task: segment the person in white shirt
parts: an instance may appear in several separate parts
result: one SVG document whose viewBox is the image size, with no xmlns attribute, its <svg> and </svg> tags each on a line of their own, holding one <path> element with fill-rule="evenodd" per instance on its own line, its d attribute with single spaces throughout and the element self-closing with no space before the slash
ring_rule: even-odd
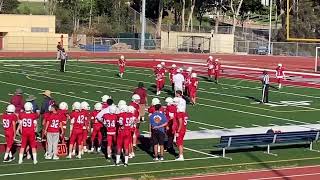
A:
<svg viewBox="0 0 320 180">
<path fill-rule="evenodd" d="M 175 92 L 179 90 L 183 92 L 183 86 L 185 79 L 183 75 L 181 73 L 181 69 L 178 69 L 177 71 L 177 75 L 176 73 L 173 77 L 174 90 Z"/>
</svg>

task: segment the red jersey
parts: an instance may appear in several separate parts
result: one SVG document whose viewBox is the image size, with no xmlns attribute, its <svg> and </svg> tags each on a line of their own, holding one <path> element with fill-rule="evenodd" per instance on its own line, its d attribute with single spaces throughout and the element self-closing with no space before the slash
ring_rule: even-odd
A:
<svg viewBox="0 0 320 180">
<path fill-rule="evenodd" d="M 60 110 L 59 108 L 58 112 L 61 116 L 61 120 L 63 124 L 63 126 L 65 126 L 67 122 L 68 115 L 68 111 L 66 110 Z"/>
<path fill-rule="evenodd" d="M 138 94 L 140 97 L 140 102 L 138 103 L 142 104 L 146 104 L 147 90 L 146 89 L 142 87 L 143 88 L 137 88 L 134 90 L 134 94 Z"/>
<path fill-rule="evenodd" d="M 47 132 L 58 133 L 59 133 L 60 129 L 60 122 L 62 122 L 63 117 L 64 116 L 58 113 L 51 113 L 51 114 L 46 120 L 49 125 L 47 129 Z"/>
<path fill-rule="evenodd" d="M 207 59 L 207 64 L 208 68 L 210 65 L 214 65 L 214 60 L 212 59 Z"/>
<path fill-rule="evenodd" d="M 96 117 L 100 111 L 96 111 L 96 110 L 90 113 L 91 115 L 91 119 L 90 117 L 91 121 L 92 125 L 93 123 L 93 127 L 98 127 L 96 128 L 101 127 L 103 126 L 101 122 L 96 119 Z"/>
<path fill-rule="evenodd" d="M 172 120 L 175 119 L 177 111 L 177 107 L 174 105 L 170 105 L 166 107 L 166 112 L 165 113 L 168 120 Z"/>
<path fill-rule="evenodd" d="M 189 73 L 187 71 L 183 71 L 182 74 L 183 75 L 185 79 L 189 76 Z"/>
<path fill-rule="evenodd" d="M 156 80 L 159 81 L 163 81 L 164 79 L 164 75 L 161 73 L 157 73 L 156 76 Z"/>
<path fill-rule="evenodd" d="M 197 89 L 198 87 L 198 82 L 199 84 L 198 78 L 191 78 L 190 81 L 190 87 L 194 89 Z"/>
<path fill-rule="evenodd" d="M 139 116 L 139 108 L 140 110 L 139 104 L 135 103 L 136 102 L 132 102 L 131 101 L 130 106 L 133 106 L 135 109 L 134 115 L 137 119 Z"/>
<path fill-rule="evenodd" d="M 185 79 L 184 83 L 187 88 L 191 83 L 191 76 L 188 74 L 185 78 Z"/>
<path fill-rule="evenodd" d="M 148 109 L 149 115 L 153 114 L 155 111 L 156 113 L 156 111 L 154 106 L 150 106 Z M 161 112 L 159 113 L 161 113 L 165 112 L 163 107 L 161 107 L 159 111 Z"/>
<path fill-rule="evenodd" d="M 27 133 L 34 133 L 35 131 L 36 126 L 38 117 L 38 114 L 34 113 L 31 113 L 23 112 L 19 114 L 19 120 L 21 120 L 22 130 L 22 134 L 26 132 Z"/>
<path fill-rule="evenodd" d="M 117 115 L 115 114 L 105 114 L 103 117 L 105 123 L 107 127 L 107 134 L 112 135 L 116 134 L 116 127 Z"/>
<path fill-rule="evenodd" d="M 133 123 L 134 118 L 132 116 L 130 117 L 128 113 L 120 113 L 118 117 L 119 117 L 118 120 L 119 129 L 118 130 L 122 132 L 123 131 L 130 131 L 132 126 L 134 122 Z"/>
<path fill-rule="evenodd" d="M 85 122 L 87 122 L 87 114 L 85 112 L 81 111 L 74 111 L 70 114 L 71 124 L 73 124 L 73 129 L 82 130 L 84 127 L 85 129 Z"/>
<path fill-rule="evenodd" d="M 131 130 L 135 130 L 134 129 L 136 126 L 137 121 L 136 123 L 137 118 L 135 117 L 133 113 L 126 113 L 127 119 L 129 119 L 131 124 L 130 125 Z"/>
<path fill-rule="evenodd" d="M 120 59 L 118 61 L 118 65 L 122 67 L 124 67 L 126 63 L 126 62 L 125 58 L 124 60 Z"/>
<path fill-rule="evenodd" d="M 161 68 L 155 67 L 154 69 L 154 73 L 157 74 L 161 72 Z"/>
<path fill-rule="evenodd" d="M 279 78 L 283 78 L 284 74 L 284 68 L 282 67 L 277 67 L 276 70 L 276 77 Z"/>
<path fill-rule="evenodd" d="M 14 131 L 13 126 L 13 122 L 16 122 L 17 121 L 17 117 L 13 112 L 12 114 L 4 113 L 1 117 L 3 125 L 4 131 L 7 132 L 12 132 Z"/>
<path fill-rule="evenodd" d="M 221 69 L 221 64 L 219 63 L 214 63 L 214 67 L 215 71 L 220 71 Z"/>
<path fill-rule="evenodd" d="M 163 76 L 165 76 L 166 71 L 164 67 L 160 69 L 159 73 Z"/>
<path fill-rule="evenodd" d="M 108 106 L 107 102 L 103 102 L 102 105 L 103 110 L 104 109 L 108 107 L 109 105 Z"/>
<path fill-rule="evenodd" d="M 172 82 L 172 80 L 174 75 L 177 74 L 177 68 L 171 68 L 169 71 L 169 77 Z"/>
<path fill-rule="evenodd" d="M 91 117 L 90 111 L 86 110 L 81 110 L 81 112 L 83 112 L 87 118 L 86 117 L 85 126 L 89 126 L 90 121 Z M 85 129 L 84 127 L 83 129 Z"/>
</svg>

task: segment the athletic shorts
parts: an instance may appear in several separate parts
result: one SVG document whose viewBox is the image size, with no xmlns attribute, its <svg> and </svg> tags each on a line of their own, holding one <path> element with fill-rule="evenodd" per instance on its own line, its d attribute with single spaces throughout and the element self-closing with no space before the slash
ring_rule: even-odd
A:
<svg viewBox="0 0 320 180">
<path fill-rule="evenodd" d="M 159 145 L 157 144 L 161 145 L 164 145 L 165 133 L 161 131 L 153 129 L 152 132 L 151 136 L 152 138 L 153 145 Z"/>
</svg>

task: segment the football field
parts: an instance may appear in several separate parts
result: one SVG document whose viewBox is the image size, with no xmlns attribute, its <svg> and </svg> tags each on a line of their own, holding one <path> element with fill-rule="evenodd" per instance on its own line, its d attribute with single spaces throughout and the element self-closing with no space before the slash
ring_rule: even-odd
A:
<svg viewBox="0 0 320 180">
<path fill-rule="evenodd" d="M 221 78 L 219 84 L 209 81 L 204 77 L 200 77 L 197 105 L 193 106 L 188 106 L 187 110 L 189 115 L 187 140 L 185 142 L 185 162 L 176 162 L 174 155 L 167 153 L 163 162 L 153 162 L 149 149 L 139 149 L 136 153 L 136 158 L 130 159 L 128 167 L 114 167 L 113 162 L 107 161 L 102 154 L 85 154 L 82 159 L 62 159 L 55 161 L 43 159 L 43 152 L 39 152 L 39 161 L 38 165 L 33 165 L 31 160 L 25 160 L 23 165 L 18 165 L 16 161 L 6 164 L 0 162 L 0 179 L 62 179 L 113 179 L 123 177 L 131 177 L 144 179 L 183 176 L 198 174 L 220 172 L 227 172 L 237 170 L 248 170 L 262 168 L 270 168 L 284 166 L 295 166 L 319 164 L 319 153 L 310 151 L 306 147 L 300 146 L 289 148 L 278 148 L 271 150 L 279 156 L 271 156 L 263 153 L 264 149 L 244 151 L 227 152 L 227 156 L 232 157 L 233 161 L 219 157 L 221 151 L 214 146 L 220 141 L 215 136 L 214 132 L 227 132 L 234 129 L 250 132 L 259 129 L 276 129 L 283 126 L 290 127 L 316 127 L 320 122 L 319 114 L 320 106 L 320 90 L 313 88 L 290 86 L 286 86 L 282 89 L 270 88 L 270 104 L 258 104 L 261 97 L 261 85 L 259 81 L 252 81 L 241 79 Z M 165 98 L 171 95 L 171 88 L 168 84 L 168 78 L 164 93 L 163 91 L 160 96 L 155 95 L 155 82 L 152 69 L 137 67 L 127 67 L 123 80 L 117 76 L 118 70 L 117 66 L 105 63 L 75 62 L 68 62 L 66 73 L 60 73 L 58 69 L 59 63 L 51 61 L 32 62 L 24 61 L 18 61 L 12 62 L 0 61 L 0 110 L 4 111 L 10 96 L 18 88 L 22 88 L 25 96 L 32 94 L 37 97 L 37 101 L 40 106 L 42 99 L 42 92 L 47 89 L 53 91 L 53 96 L 57 102 L 66 101 L 71 109 L 71 103 L 78 101 L 87 101 L 92 107 L 105 94 L 112 96 L 116 103 L 122 99 L 130 101 L 133 89 L 137 86 L 138 82 L 143 82 L 148 91 L 150 105 L 152 97 L 160 97 L 163 104 Z M 142 134 L 147 134 L 148 126 L 145 122 L 141 128 Z M 0 132 L 1 143 L 4 143 L 2 128 Z M 317 143 L 314 148 L 319 148 Z"/>
</svg>

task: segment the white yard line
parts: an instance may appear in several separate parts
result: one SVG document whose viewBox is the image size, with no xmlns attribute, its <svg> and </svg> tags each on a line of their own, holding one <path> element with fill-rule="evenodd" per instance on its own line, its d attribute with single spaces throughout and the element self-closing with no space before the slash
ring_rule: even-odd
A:
<svg viewBox="0 0 320 180">
<path fill-rule="evenodd" d="M 101 168 L 114 167 L 115 165 L 111 164 L 113 165 L 106 165 L 88 166 L 79 167 L 69 168 L 52 169 L 42 170 L 30 171 L 22 172 L 8 173 L 0 174 L 0 177 L 14 176 L 21 175 L 35 174 L 44 173 L 55 172 L 72 171 L 90 169 L 96 169 Z M 167 160 L 163 161 L 153 161 L 134 163 L 130 163 L 130 166 L 144 165 L 148 164 L 167 163 L 174 163 L 172 162 L 180 163 L 178 162 L 180 161 L 172 160 Z M 209 159 L 218 158 L 218 156 L 215 156 L 213 155 L 209 157 L 195 158 L 186 159 L 183 161 L 190 161 L 201 160 L 205 160 Z M 183 163 L 183 162 L 179 162 L 181 163 Z"/>
</svg>

